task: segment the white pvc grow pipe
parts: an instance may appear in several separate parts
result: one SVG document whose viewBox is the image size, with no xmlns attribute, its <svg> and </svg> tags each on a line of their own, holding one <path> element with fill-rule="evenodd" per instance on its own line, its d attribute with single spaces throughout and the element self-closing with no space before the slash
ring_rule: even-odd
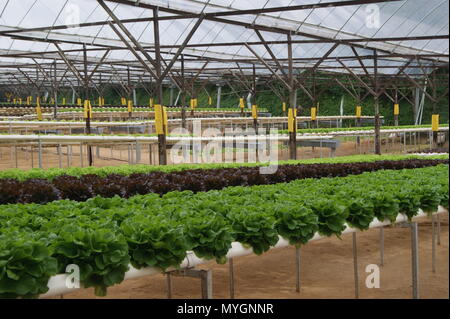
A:
<svg viewBox="0 0 450 319">
<path fill-rule="evenodd" d="M 70 293 L 80 289 L 78 288 L 67 288 L 66 282 L 68 279 L 68 275 L 64 274 L 59 274 L 50 278 L 48 283 L 49 291 L 40 297 L 48 297 Z M 151 267 L 138 270 L 130 265 L 130 270 L 125 275 L 125 280 L 137 278 L 145 276 L 157 275 L 163 273 L 160 269 Z M 228 258 L 234 258 L 253 254 L 252 248 L 248 248 L 237 242 L 233 242 L 232 247 L 228 252 L 226 256 Z M 192 252 L 188 252 L 186 257 L 180 265 L 181 269 L 194 267 L 198 265 L 207 263 L 213 261 L 199 258 Z M 369 228 L 377 228 L 389 225 L 408 221 L 407 215 L 399 214 L 394 223 L 387 221 L 379 221 L 376 217 L 370 225 Z M 282 248 L 290 246 L 289 241 L 281 237 L 280 236 L 278 243 L 270 249 Z M 359 230 L 346 225 L 346 229 L 341 233 L 344 234 L 358 232 Z M 428 215 L 421 210 L 419 212 L 413 219 L 415 219 L 427 216 Z M 433 214 L 447 213 L 449 212 L 440 205 L 438 211 Z M 325 238 L 317 233 L 309 242 Z M 168 271 L 175 269 L 173 268 Z"/>
<path fill-rule="evenodd" d="M 34 141 L 49 142 L 85 142 L 93 143 L 95 142 L 99 143 L 116 142 L 158 142 L 158 136 L 118 136 L 110 135 L 102 136 L 88 135 L 84 136 L 68 135 L 0 135 L 0 143 L 9 142 L 30 142 Z M 175 142 L 188 142 L 229 141 L 243 142 L 248 140 L 252 141 L 269 139 L 270 140 L 275 140 L 282 141 L 289 140 L 289 136 L 285 135 L 264 135 L 260 136 L 231 136 L 225 137 L 221 136 L 217 137 L 208 137 L 204 136 L 200 137 L 182 137 L 168 136 L 165 140 Z M 333 137 L 329 135 L 323 136 L 301 136 L 297 137 L 297 140 L 305 140 L 328 139 Z"/>
</svg>

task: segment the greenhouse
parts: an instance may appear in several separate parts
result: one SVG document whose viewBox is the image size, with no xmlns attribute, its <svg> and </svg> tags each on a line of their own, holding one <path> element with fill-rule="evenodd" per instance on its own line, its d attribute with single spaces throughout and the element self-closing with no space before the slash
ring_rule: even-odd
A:
<svg viewBox="0 0 450 319">
<path fill-rule="evenodd" d="M 256 299 L 446 299 L 449 295 L 448 275 L 449 47 L 449 0 L 261 0 L 0 0 L 0 298 L 73 299 Z M 257 303 L 242 309 L 273 310 Z"/>
</svg>

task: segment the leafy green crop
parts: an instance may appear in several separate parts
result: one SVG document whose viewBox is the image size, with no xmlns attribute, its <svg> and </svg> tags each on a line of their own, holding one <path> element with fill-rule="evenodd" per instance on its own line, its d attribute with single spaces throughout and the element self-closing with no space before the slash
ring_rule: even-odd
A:
<svg viewBox="0 0 450 319">
<path fill-rule="evenodd" d="M 187 164 L 160 166 L 142 165 L 126 165 L 111 167 L 74 167 L 62 169 L 58 168 L 42 169 L 36 168 L 28 170 L 16 169 L 11 169 L 0 171 L 0 179 L 4 179 L 8 178 L 15 179 L 22 181 L 30 179 L 43 179 L 52 180 L 58 176 L 65 175 L 78 177 L 91 174 L 103 177 L 112 174 L 122 175 L 126 176 L 137 173 L 147 173 L 156 171 L 167 172 L 171 172 L 194 169 L 208 169 L 227 168 L 250 167 L 257 167 L 270 165 L 263 163 L 222 163 L 218 164 L 212 163 L 210 164 Z M 423 159 L 423 156 L 413 155 L 352 155 L 347 156 L 331 158 L 279 161 L 278 165 L 293 164 L 333 163 L 373 162 L 376 161 L 389 160 Z M 449 155 L 437 155 L 435 156 L 427 156 L 426 159 L 448 159 Z"/>
<path fill-rule="evenodd" d="M 232 242 L 239 242 L 247 247 L 251 247 L 256 254 L 261 254 L 276 244 L 281 236 L 297 247 L 308 242 L 317 232 L 326 236 L 340 236 L 348 225 L 361 230 L 367 229 L 375 217 L 381 220 L 394 220 L 398 213 L 403 213 L 410 218 L 416 215 L 419 208 L 427 212 L 434 211 L 449 198 L 448 165 L 439 165 L 433 167 L 399 170 L 383 170 L 336 178 L 302 179 L 287 183 L 247 187 L 229 187 L 219 191 L 199 192 L 171 192 L 161 197 L 156 194 L 140 195 L 128 199 L 95 197 L 84 202 L 64 200 L 41 205 L 37 204 L 20 204 L 0 205 L 0 297 L 34 297 L 46 292 L 48 279 L 56 273 L 63 273 L 68 263 L 80 266 L 81 283 L 86 287 L 95 287 L 97 295 L 105 295 L 107 287 L 121 282 L 130 264 L 138 268 L 151 266 L 164 270 L 170 267 L 178 267 L 190 250 L 199 257 L 224 262 Z"/>
</svg>

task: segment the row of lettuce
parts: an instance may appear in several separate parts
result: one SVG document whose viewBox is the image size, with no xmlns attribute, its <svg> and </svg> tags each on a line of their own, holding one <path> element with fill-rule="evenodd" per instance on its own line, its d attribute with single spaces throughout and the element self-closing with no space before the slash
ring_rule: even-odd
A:
<svg viewBox="0 0 450 319">
<path fill-rule="evenodd" d="M 263 171 L 258 167 L 249 167 L 185 170 L 174 172 L 161 172 L 137 173 L 126 176 L 115 174 L 111 174 L 104 177 L 90 174 L 77 177 L 66 175 L 59 176 L 50 181 L 46 179 L 29 179 L 21 182 L 15 179 L 0 179 L 0 204 L 31 203 L 43 204 L 57 200 L 68 199 L 78 201 L 84 201 L 90 198 L 98 196 L 109 198 L 116 196 L 127 198 L 137 195 L 143 195 L 151 193 L 162 195 L 174 191 L 186 191 L 201 192 L 213 190 L 219 190 L 233 186 L 244 186 L 267 185 L 289 182 L 301 179 L 331 177 L 341 177 L 386 169 L 395 170 L 419 168 L 447 164 L 449 160 L 413 159 L 408 160 L 342 163 L 301 164 L 289 165 L 279 165 L 270 170 Z"/>
<path fill-rule="evenodd" d="M 108 199 L 97 197 L 84 202 L 56 201 L 45 205 L 29 204 L 0 205 L 0 297 L 35 297 L 48 291 L 47 283 L 50 277 L 59 273 L 64 273 L 67 265 L 76 263 L 80 268 L 81 281 L 85 287 L 95 287 L 96 294 L 102 296 L 106 294 L 107 288 L 124 280 L 124 275 L 130 264 L 137 268 L 155 267 L 163 271 L 170 267 L 177 267 L 186 256 L 186 251 L 194 251 L 198 257 L 224 263 L 232 242 L 238 242 L 253 249 L 256 254 L 261 254 L 277 243 L 280 236 L 287 239 L 293 245 L 299 246 L 307 243 L 317 232 L 325 236 L 340 236 L 347 224 L 365 231 L 374 218 L 394 220 L 400 211 L 411 218 L 421 209 L 427 212 L 435 212 L 439 205 L 448 207 L 448 165 L 440 165 L 432 167 L 392 171 L 383 170 L 344 177 L 300 180 L 282 184 L 246 187 L 230 187 L 223 190 L 197 193 L 189 192 L 171 192 L 161 197 L 156 194 L 140 195 L 127 199 L 116 197 Z"/>
<path fill-rule="evenodd" d="M 201 169 L 205 170 L 227 168 L 252 167 L 261 167 L 275 164 L 279 165 L 298 164 L 342 163 L 366 162 L 415 159 L 423 158 L 423 156 L 417 155 L 352 155 L 350 156 L 343 156 L 332 158 L 320 158 L 297 160 L 279 161 L 276 163 L 220 163 L 198 164 L 186 164 L 158 166 L 154 165 L 125 165 L 110 167 L 84 167 L 56 168 L 42 169 L 36 168 L 28 170 L 16 169 L 9 169 L 0 171 L 0 179 L 15 179 L 20 181 L 24 181 L 30 179 L 41 179 L 52 180 L 57 177 L 63 175 L 78 177 L 85 175 L 95 175 L 103 177 L 113 174 L 128 176 L 134 174 L 148 173 L 157 171 L 166 173 L 187 170 L 194 170 Z M 449 159 L 448 155 L 437 155 L 427 156 L 428 159 Z"/>
</svg>

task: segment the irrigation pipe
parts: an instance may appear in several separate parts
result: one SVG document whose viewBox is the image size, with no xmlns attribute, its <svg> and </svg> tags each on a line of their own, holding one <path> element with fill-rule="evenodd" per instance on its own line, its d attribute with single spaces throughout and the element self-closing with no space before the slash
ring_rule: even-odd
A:
<svg viewBox="0 0 450 319">
<path fill-rule="evenodd" d="M 81 288 L 67 288 L 66 281 L 68 279 L 68 275 L 64 274 L 59 274 L 50 278 L 48 283 L 49 291 L 46 293 L 41 295 L 41 297 L 48 297 L 70 293 Z M 138 270 L 130 265 L 130 270 L 125 275 L 125 280 L 137 278 L 145 276 L 157 275 L 163 273 L 160 269 L 151 267 Z M 234 258 L 253 254 L 253 249 L 244 247 L 241 243 L 233 242 L 232 247 L 227 254 L 227 258 Z M 190 268 L 194 267 L 198 265 L 207 263 L 213 261 L 199 258 L 192 252 L 188 252 L 187 256 L 180 266 L 181 269 Z M 404 222 L 408 221 L 407 215 L 399 214 L 394 223 L 387 221 L 379 221 L 376 217 L 369 227 L 369 229 L 376 228 Z M 291 246 L 287 240 L 281 237 L 278 242 L 278 243 L 270 249 L 281 248 Z M 359 230 L 346 225 L 346 229 L 341 233 L 344 234 L 359 232 Z M 420 209 L 418 213 L 413 219 L 429 216 Z M 448 211 L 440 205 L 438 210 L 435 214 L 448 213 Z M 318 240 L 323 238 L 327 238 L 316 233 L 312 239 L 309 242 Z M 167 271 L 174 270 L 173 268 Z"/>
</svg>

